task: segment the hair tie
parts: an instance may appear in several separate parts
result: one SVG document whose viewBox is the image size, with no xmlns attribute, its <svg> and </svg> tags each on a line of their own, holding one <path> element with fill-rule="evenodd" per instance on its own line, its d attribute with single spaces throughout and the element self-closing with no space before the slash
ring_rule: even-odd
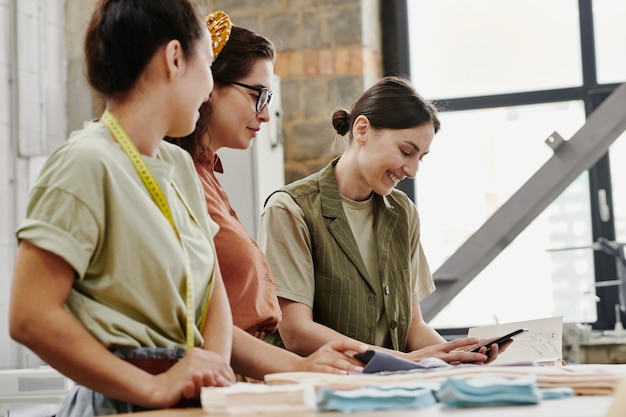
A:
<svg viewBox="0 0 626 417">
<path fill-rule="evenodd" d="M 222 11 L 215 11 L 207 16 L 205 20 L 208 29 L 211 34 L 214 57 L 216 59 L 223 49 L 229 38 L 231 33 L 232 23 L 228 15 Z"/>
</svg>

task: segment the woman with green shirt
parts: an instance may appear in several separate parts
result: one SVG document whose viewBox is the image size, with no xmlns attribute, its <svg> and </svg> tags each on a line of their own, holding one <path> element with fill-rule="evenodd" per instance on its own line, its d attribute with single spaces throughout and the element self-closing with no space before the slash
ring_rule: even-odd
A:
<svg viewBox="0 0 626 417">
<path fill-rule="evenodd" d="M 447 342 L 422 319 L 419 302 L 436 289 L 420 241 L 419 218 L 415 205 L 406 195 L 395 187 L 402 179 L 415 177 L 420 162 L 429 151 L 432 140 L 440 125 L 435 107 L 418 95 L 408 81 L 397 77 L 385 77 L 370 88 L 357 100 L 351 111 L 340 109 L 333 114 L 333 125 L 340 136 L 349 135 L 349 142 L 345 151 L 319 172 L 288 185 L 270 196 L 262 213 L 258 240 L 267 257 L 275 277 L 277 293 L 283 314 L 277 337 L 267 339 L 304 356 L 330 340 L 357 339 L 376 349 L 384 349 L 400 357 L 415 361 L 428 357 L 437 357 L 451 363 L 469 362 L 482 363 L 493 361 L 498 356 L 498 345 L 472 353 L 480 341 L 474 338 L 462 338 Z"/>
<path fill-rule="evenodd" d="M 232 339 L 232 320 L 212 241 L 218 227 L 209 217 L 191 158 L 183 150 L 162 140 L 166 136 L 183 136 L 192 132 L 198 119 L 198 109 L 209 97 L 213 87 L 211 68 L 213 57 L 208 31 L 188 0 L 102 0 L 97 3 L 87 29 L 85 41 L 86 75 L 91 86 L 106 98 L 106 110 L 98 121 L 89 122 L 49 157 L 33 187 L 26 217 L 16 232 L 19 243 L 12 287 L 9 323 L 10 336 L 76 383 L 56 416 L 86 416 L 111 414 L 188 404 L 186 400 L 198 400 L 202 386 L 226 386 L 236 381 L 230 362 Z"/>
</svg>

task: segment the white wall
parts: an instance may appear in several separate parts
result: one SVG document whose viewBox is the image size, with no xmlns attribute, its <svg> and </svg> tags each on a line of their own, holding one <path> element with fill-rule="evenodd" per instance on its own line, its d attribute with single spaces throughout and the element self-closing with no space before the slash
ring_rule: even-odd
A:
<svg viewBox="0 0 626 417">
<path fill-rule="evenodd" d="M 0 0 L 0 78 L 2 85 L 0 92 L 0 202 L 0 251 L 0 315 L 1 319 L 0 324 L 0 368 L 7 367 L 9 363 L 13 363 L 15 355 L 14 351 L 7 341 L 7 307 L 9 290 L 10 274 L 13 263 L 13 250 L 10 244 L 10 230 L 13 225 L 14 212 L 13 214 L 11 177 L 12 167 L 11 157 L 12 151 L 10 147 L 9 80 L 9 38 L 10 28 L 9 7 L 8 0 Z"/>
<path fill-rule="evenodd" d="M 2 85 L 0 92 L 0 325 L 0 369 L 5 369 L 37 366 L 40 362 L 36 357 L 12 341 L 8 334 L 8 310 L 11 281 L 16 251 L 15 230 L 25 213 L 29 187 L 45 155 L 64 142 L 67 135 L 65 32 L 65 5 L 63 0 L 0 0 L 0 81 Z"/>
</svg>

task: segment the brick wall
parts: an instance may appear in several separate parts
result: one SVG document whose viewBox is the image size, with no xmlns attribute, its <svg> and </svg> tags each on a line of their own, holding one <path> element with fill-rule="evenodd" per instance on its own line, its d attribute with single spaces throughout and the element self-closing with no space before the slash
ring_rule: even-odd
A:
<svg viewBox="0 0 626 417">
<path fill-rule="evenodd" d="M 338 107 L 349 108 L 356 98 L 370 85 L 382 75 L 380 36 L 379 0 L 206 0 L 199 3 L 205 11 L 224 10 L 231 18 L 234 24 L 251 29 L 271 39 L 278 49 L 278 57 L 274 71 L 281 79 L 284 136 L 285 140 L 285 181 L 289 182 L 307 175 L 323 167 L 338 150 L 333 145 L 336 136 L 331 124 L 331 113 Z"/>
</svg>

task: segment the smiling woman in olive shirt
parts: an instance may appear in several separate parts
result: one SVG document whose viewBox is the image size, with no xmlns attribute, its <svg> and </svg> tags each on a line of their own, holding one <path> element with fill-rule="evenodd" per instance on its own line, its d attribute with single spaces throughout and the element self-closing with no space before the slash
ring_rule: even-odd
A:
<svg viewBox="0 0 626 417">
<path fill-rule="evenodd" d="M 276 281 L 277 291 L 283 315 L 278 334 L 267 339 L 304 356 L 328 341 L 359 340 L 376 349 L 384 349 L 397 356 L 415 361 L 428 357 L 437 357 L 451 363 L 467 362 L 482 363 L 493 361 L 498 356 L 498 345 L 472 353 L 480 340 L 473 338 L 462 338 L 447 342 L 422 318 L 419 302 L 435 290 L 435 286 L 421 246 L 418 214 L 414 203 L 401 191 L 394 187 L 403 179 L 416 176 L 420 161 L 429 151 L 432 140 L 440 125 L 435 107 L 418 95 L 408 81 L 397 77 L 385 77 L 363 93 L 350 112 L 341 108 L 333 114 L 333 125 L 339 135 L 349 135 L 349 142 L 345 151 L 319 172 L 288 185 L 269 197 L 262 214 L 258 240 L 268 259 Z"/>
</svg>

